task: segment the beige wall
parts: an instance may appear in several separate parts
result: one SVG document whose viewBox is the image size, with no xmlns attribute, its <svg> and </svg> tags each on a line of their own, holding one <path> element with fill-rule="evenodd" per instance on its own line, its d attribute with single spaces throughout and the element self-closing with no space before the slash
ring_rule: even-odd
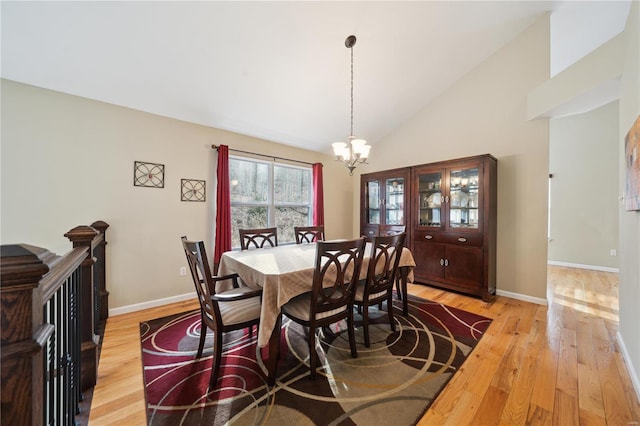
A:
<svg viewBox="0 0 640 426">
<path fill-rule="evenodd" d="M 546 298 L 547 224 L 548 120 L 527 121 L 526 98 L 529 91 L 549 78 L 549 23 L 548 16 L 533 25 L 442 94 L 437 100 L 372 148 L 370 166 L 359 168 L 361 173 L 488 153 L 498 158 L 498 172 L 497 287 L 499 291 L 506 291 L 541 299 Z"/>
<path fill-rule="evenodd" d="M 550 120 L 550 149 L 549 172 L 553 174 L 551 181 L 550 220 L 551 239 L 549 243 L 548 259 L 553 262 L 608 268 L 618 268 L 618 257 L 609 255 L 611 249 L 618 250 L 618 102 L 613 102 L 587 113 Z"/>
<path fill-rule="evenodd" d="M 640 310 L 638 306 L 640 299 L 640 212 L 636 211 L 628 212 L 624 210 L 624 205 L 620 202 L 620 285 L 619 289 L 620 315 L 619 332 L 627 364 L 630 368 L 637 395 L 640 395 L 640 326 Z M 640 2 L 633 2 L 625 30 L 626 46 L 626 59 L 621 84 L 619 107 L 620 125 L 619 148 L 619 188 L 620 194 L 624 194 L 624 138 L 633 123 L 640 115 Z"/>
<path fill-rule="evenodd" d="M 611 87 L 617 87 L 617 81 L 620 77 L 625 59 L 625 34 L 620 34 L 599 47 L 557 75 L 532 90 L 527 97 L 527 113 L 529 119 L 570 114 L 580 112 L 585 112 L 617 99 Z"/>
<path fill-rule="evenodd" d="M 103 220 L 110 224 L 108 242 L 107 288 L 110 292 L 110 308 L 118 308 L 194 292 L 190 277 L 179 277 L 179 267 L 186 265 L 179 238 L 185 234 L 192 238 L 212 241 L 215 212 L 215 174 L 216 154 L 211 144 L 226 144 L 233 148 L 263 153 L 310 162 L 324 162 L 325 220 L 328 238 L 341 238 L 352 234 L 352 189 L 347 171 L 327 155 L 286 146 L 203 126 L 188 123 L 51 91 L 2 80 L 1 213 L 0 243 L 26 243 L 46 248 L 63 255 L 71 246 L 62 235 L 75 226 Z M 135 160 L 166 164 L 165 189 L 133 187 L 133 164 Z M 180 178 L 205 179 L 207 184 L 207 202 L 180 202 Z M 213 256 L 213 246 L 209 242 L 208 250 Z"/>
<path fill-rule="evenodd" d="M 533 90 L 528 98 L 531 117 L 549 113 L 562 107 L 563 102 L 571 102 L 575 99 L 583 98 L 585 93 L 604 84 L 612 78 L 619 78 L 620 82 L 618 109 L 619 118 L 617 139 L 618 177 L 617 191 L 620 197 L 616 207 L 618 213 L 619 243 L 618 259 L 620 272 L 619 301 L 619 342 L 637 394 L 640 395 L 640 318 L 640 312 L 637 307 L 640 300 L 640 212 L 626 212 L 621 197 L 624 192 L 625 165 L 624 154 L 624 138 L 633 123 L 640 114 L 640 3 L 632 2 L 624 32 L 582 59 L 552 79 Z M 590 123 L 596 127 L 600 123 Z"/>
</svg>

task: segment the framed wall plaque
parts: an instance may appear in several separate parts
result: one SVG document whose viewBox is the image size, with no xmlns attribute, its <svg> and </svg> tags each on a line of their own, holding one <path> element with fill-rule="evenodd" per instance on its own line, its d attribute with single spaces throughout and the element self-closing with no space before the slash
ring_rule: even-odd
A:
<svg viewBox="0 0 640 426">
<path fill-rule="evenodd" d="M 162 164 L 138 161 L 134 161 L 134 186 L 158 188 L 164 188 L 164 178 L 165 166 Z"/>
<path fill-rule="evenodd" d="M 206 202 L 206 182 L 203 180 L 181 179 L 181 201 Z"/>
</svg>

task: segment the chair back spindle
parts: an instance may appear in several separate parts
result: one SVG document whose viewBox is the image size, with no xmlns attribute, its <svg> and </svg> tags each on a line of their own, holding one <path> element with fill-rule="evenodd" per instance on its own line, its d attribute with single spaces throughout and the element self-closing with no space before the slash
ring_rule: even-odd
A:
<svg viewBox="0 0 640 426">
<path fill-rule="evenodd" d="M 212 275 L 208 264 L 205 247 L 203 241 L 188 241 L 186 237 L 182 237 L 183 246 L 194 284 L 201 309 L 204 315 L 203 321 L 206 321 L 206 325 L 214 331 L 221 328 L 220 319 L 220 314 L 218 306 L 212 301 L 212 297 L 215 293 L 215 285 L 211 281 Z"/>
<path fill-rule="evenodd" d="M 397 235 L 373 237 L 371 253 L 368 267 L 367 280 L 365 291 L 365 297 L 378 294 L 392 289 L 394 283 L 397 276 L 399 263 L 406 236 L 405 232 Z"/>
<path fill-rule="evenodd" d="M 325 240 L 324 233 L 324 228 L 321 224 L 320 226 L 294 227 L 294 231 L 297 244 L 307 243 L 311 243 Z"/>
<path fill-rule="evenodd" d="M 278 246 L 277 228 L 273 227 L 274 228 L 245 229 L 240 229 L 239 232 L 240 236 L 241 250 L 246 250 L 252 248 L 263 248 L 267 246 L 273 247 Z"/>
<path fill-rule="evenodd" d="M 359 278 L 365 244 L 364 239 L 359 239 L 354 242 L 350 241 L 344 242 L 319 242 L 317 250 L 312 290 L 311 316 L 334 310 L 353 303 L 352 297 Z"/>
</svg>

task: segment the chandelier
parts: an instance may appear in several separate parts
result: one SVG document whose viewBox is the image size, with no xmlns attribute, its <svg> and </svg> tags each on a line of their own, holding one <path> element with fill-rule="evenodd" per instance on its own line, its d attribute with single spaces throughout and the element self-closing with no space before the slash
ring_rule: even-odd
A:
<svg viewBox="0 0 640 426">
<path fill-rule="evenodd" d="M 345 46 L 351 50 L 351 88 L 350 97 L 351 101 L 350 108 L 350 133 L 348 137 L 348 143 L 342 142 L 336 142 L 332 144 L 333 149 L 337 160 L 343 162 L 348 169 L 351 176 L 357 164 L 361 164 L 366 163 L 371 148 L 364 139 L 359 139 L 354 136 L 353 127 L 353 47 L 356 42 L 356 37 L 350 34 L 345 41 Z"/>
</svg>

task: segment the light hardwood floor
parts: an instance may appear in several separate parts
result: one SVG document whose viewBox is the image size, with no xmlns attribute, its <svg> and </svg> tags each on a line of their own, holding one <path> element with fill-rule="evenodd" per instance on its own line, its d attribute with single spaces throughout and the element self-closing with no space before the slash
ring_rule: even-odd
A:
<svg viewBox="0 0 640 426">
<path fill-rule="evenodd" d="M 550 267 L 548 273 L 550 306 L 544 306 L 499 296 L 493 303 L 421 285 L 409 285 L 409 292 L 417 296 L 454 306 L 492 318 L 493 322 L 473 352 L 421 420 L 419 425 L 504 425 L 527 424 L 560 425 L 639 425 L 640 405 L 619 350 L 616 338 L 618 314 L 618 274 L 561 267 Z M 90 425 L 142 425 L 146 423 L 139 340 L 139 322 L 145 320 L 198 308 L 195 300 L 109 318 L 107 324 L 89 421 Z"/>
</svg>

